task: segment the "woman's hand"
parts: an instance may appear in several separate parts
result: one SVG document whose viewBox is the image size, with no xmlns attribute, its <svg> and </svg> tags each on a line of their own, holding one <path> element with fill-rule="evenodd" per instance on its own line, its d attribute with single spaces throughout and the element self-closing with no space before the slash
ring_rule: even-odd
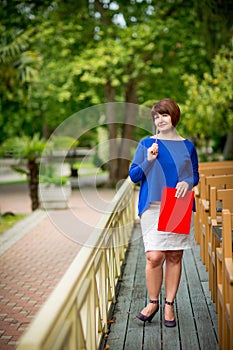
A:
<svg viewBox="0 0 233 350">
<path fill-rule="evenodd" d="M 189 188 L 189 186 L 187 182 L 183 181 L 182 181 L 178 183 L 177 182 L 176 188 L 177 190 L 175 196 L 177 198 L 184 197 L 186 195 Z"/>
<path fill-rule="evenodd" d="M 156 159 L 158 155 L 158 145 L 157 143 L 153 143 L 151 147 L 149 149 L 148 147 L 147 153 L 147 157 L 148 161 L 152 161 Z"/>
</svg>

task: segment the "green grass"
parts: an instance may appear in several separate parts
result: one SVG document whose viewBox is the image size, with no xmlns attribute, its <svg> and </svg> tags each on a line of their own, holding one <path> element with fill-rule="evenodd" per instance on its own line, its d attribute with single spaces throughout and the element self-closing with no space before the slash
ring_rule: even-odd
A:
<svg viewBox="0 0 233 350">
<path fill-rule="evenodd" d="M 85 169 L 93 169 L 97 167 L 91 162 L 86 162 L 78 161 L 80 162 L 76 162 L 73 164 L 73 168 L 76 169 L 82 168 Z"/>
<path fill-rule="evenodd" d="M 12 227 L 18 222 L 27 216 L 27 214 L 16 214 L 12 215 L 8 214 L 9 215 L 0 216 L 0 234 L 3 234 L 4 232 Z"/>
<path fill-rule="evenodd" d="M 101 171 L 95 172 L 93 174 L 93 172 L 82 174 L 78 174 L 78 177 L 86 177 L 95 175 L 106 174 L 109 172 L 107 171 L 99 170 Z"/>
<path fill-rule="evenodd" d="M 26 178 L 25 180 L 20 180 L 8 181 L 4 181 L 0 182 L 0 186 L 3 185 L 19 184 L 27 183 L 28 182 Z"/>
</svg>

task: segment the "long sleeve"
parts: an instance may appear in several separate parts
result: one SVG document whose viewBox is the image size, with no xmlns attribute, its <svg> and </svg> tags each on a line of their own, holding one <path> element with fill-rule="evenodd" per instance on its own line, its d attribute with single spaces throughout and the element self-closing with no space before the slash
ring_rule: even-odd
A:
<svg viewBox="0 0 233 350">
<path fill-rule="evenodd" d="M 132 181 L 135 183 L 142 181 L 144 179 L 151 168 L 153 164 L 153 161 L 151 162 L 147 160 L 147 147 L 146 147 L 140 142 L 136 150 L 133 161 L 130 167 L 129 171 L 129 175 Z"/>
<path fill-rule="evenodd" d="M 148 148 L 153 144 L 154 139 L 150 137 L 147 137 L 138 144 L 132 163 L 129 170 L 129 175 L 133 183 L 140 183 L 140 187 L 138 207 L 138 211 L 139 215 L 150 206 L 151 201 L 152 202 L 160 201 L 163 187 L 168 187 L 175 188 L 178 182 L 182 181 L 186 181 L 189 185 L 190 190 L 199 182 L 198 161 L 195 145 L 187 139 L 183 141 L 169 140 L 158 140 L 159 151 L 156 160 L 149 162 L 147 159 L 147 154 Z"/>
<path fill-rule="evenodd" d="M 199 177 L 198 162 L 198 158 L 197 154 L 196 149 L 197 148 L 193 147 L 191 155 L 191 158 L 193 170 L 193 186 L 196 186 L 197 185 L 199 181 Z"/>
</svg>

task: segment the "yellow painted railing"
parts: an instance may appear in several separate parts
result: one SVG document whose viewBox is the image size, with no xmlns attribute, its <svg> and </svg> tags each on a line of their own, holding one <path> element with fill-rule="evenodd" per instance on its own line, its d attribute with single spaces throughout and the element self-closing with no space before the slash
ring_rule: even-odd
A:
<svg viewBox="0 0 233 350">
<path fill-rule="evenodd" d="M 108 213 L 103 216 L 98 224 L 98 228 L 94 229 L 85 246 L 80 251 L 59 283 L 49 298 L 41 309 L 28 329 L 21 339 L 19 344 L 16 350 L 85 350 L 97 350 L 100 344 L 103 334 L 107 329 L 107 318 L 111 305 L 115 300 L 116 285 L 121 273 L 121 268 L 134 224 L 135 215 L 134 196 L 134 190 L 133 186 L 127 178 L 116 194 L 108 209 Z"/>
</svg>

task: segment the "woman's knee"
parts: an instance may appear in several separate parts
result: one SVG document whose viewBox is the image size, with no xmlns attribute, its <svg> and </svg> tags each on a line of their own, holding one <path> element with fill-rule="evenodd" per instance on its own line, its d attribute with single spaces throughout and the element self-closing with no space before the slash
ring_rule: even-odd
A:
<svg viewBox="0 0 233 350">
<path fill-rule="evenodd" d="M 164 252 L 158 251 L 148 251 L 146 255 L 147 263 L 147 267 L 148 265 L 153 268 L 160 266 L 162 266 L 164 262 L 165 258 L 165 256 Z"/>
<path fill-rule="evenodd" d="M 166 262 L 174 264 L 177 264 L 181 262 L 183 254 L 183 250 L 178 250 L 176 251 L 167 251 L 166 254 Z"/>
</svg>

